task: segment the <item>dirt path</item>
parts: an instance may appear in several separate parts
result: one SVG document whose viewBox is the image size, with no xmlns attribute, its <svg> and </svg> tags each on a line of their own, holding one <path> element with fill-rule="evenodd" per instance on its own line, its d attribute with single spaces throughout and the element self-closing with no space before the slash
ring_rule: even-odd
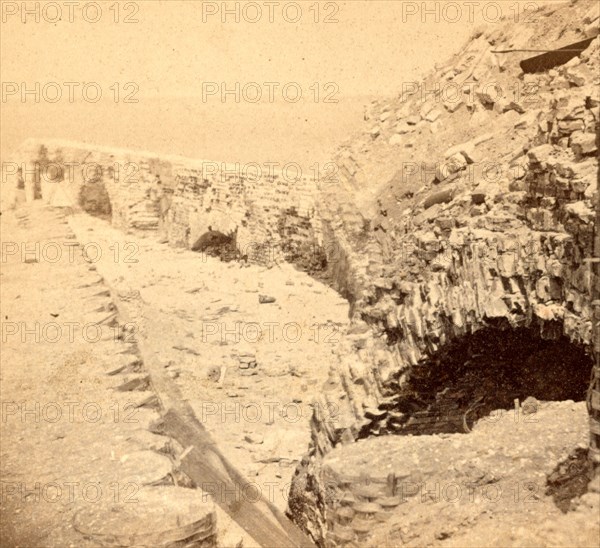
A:
<svg viewBox="0 0 600 548">
<path fill-rule="evenodd" d="M 171 472 L 171 461 L 163 451 L 169 440 L 149 433 L 148 428 L 158 415 L 148 408 L 136 408 L 136 396 L 116 390 L 123 381 L 123 376 L 106 374 L 118 367 L 136 362 L 135 348 L 117 337 L 119 329 L 108 293 L 94 266 L 85 261 L 63 214 L 58 210 L 35 204 L 2 214 L 2 397 L 1 467 L 2 471 L 2 516 L 1 529 L 3 546 L 98 546 L 73 529 L 73 517 L 83 509 L 96 508 L 116 502 L 135 502 L 142 486 L 163 480 Z"/>
<path fill-rule="evenodd" d="M 3 360 L 1 394 L 2 544 L 8 546 L 98 546 L 73 528 L 74 517 L 83 509 L 135 498 L 148 483 L 164 483 L 172 468 L 167 439 L 148 432 L 157 412 L 136 406 L 150 394 L 116 390 L 129 376 L 108 373 L 140 361 L 134 343 L 137 333 L 144 331 L 150 352 L 161 362 L 227 457 L 270 500 L 284 510 L 293 470 L 308 446 L 312 395 L 326 379 L 336 343 L 347 324 L 347 303 L 328 288 L 289 267 L 268 269 L 223 262 L 119 232 L 102 221 L 83 215 L 67 217 L 58 210 L 34 204 L 2 215 L 2 278 Z M 576 446 L 587 446 L 586 412 L 584 403 L 545 403 L 534 417 L 516 419 L 507 411 L 500 420 L 481 420 L 471 435 L 376 438 L 379 443 L 401 443 L 395 457 L 417 470 L 427 492 L 408 499 L 375 542 L 379 545 L 443 546 L 514 545 L 566 545 L 576 525 L 582 547 L 597 534 L 598 495 L 587 496 L 577 511 L 563 516 L 544 492 L 546 474 Z M 372 447 L 364 451 L 358 446 L 336 450 L 355 454 L 342 459 L 344 471 L 366 465 L 370 468 L 387 450 Z M 234 524 L 222 522 L 219 533 L 223 545 L 234 545 L 242 537 L 247 547 L 253 544 Z M 133 321 L 126 326 L 116 318 L 108 286 Z M 203 486 L 216 497 L 232 498 L 212 486 Z M 471 487 L 454 501 L 456 484 Z M 260 303 L 259 294 L 275 298 L 274 302 Z M 319 410 L 335 420 L 335 409 Z M 176 499 L 164 504 L 177 508 Z"/>
<path fill-rule="evenodd" d="M 155 241 L 124 234 L 102 221 L 78 214 L 69 220 L 80 242 L 89 244 L 90 256 L 95 245 L 104 252 L 95 264 L 110 285 L 115 289 L 133 321 L 132 331 L 145 330 L 150 349 L 165 366 L 195 410 L 196 415 L 213 436 L 229 460 L 271 501 L 282 510 L 287 506 L 287 496 L 293 472 L 309 443 L 309 421 L 312 414 L 312 397 L 325 380 L 335 355 L 333 350 L 348 322 L 348 304 L 334 291 L 288 265 L 268 269 L 256 266 L 243 267 L 238 263 L 226 263 L 188 251 L 170 248 Z M 232 497 L 213 486 L 203 486 L 217 497 Z M 274 297 L 275 302 L 260 303 L 259 295 Z M 335 408 L 320 410 L 335 419 Z"/>
<path fill-rule="evenodd" d="M 73 529 L 73 521 L 83 508 L 98 508 L 133 498 L 146 484 L 173 485 L 173 441 L 149 432 L 158 412 L 141 405 L 153 394 L 146 391 L 118 391 L 125 381 L 145 373 L 135 340 L 138 332 L 143 329 L 150 339 L 149 351 L 155 353 L 231 462 L 271 501 L 284 510 L 293 469 L 308 445 L 312 394 L 325 379 L 333 356 L 332 349 L 347 320 L 347 304 L 331 290 L 291 268 L 270 270 L 226 264 L 120 233 L 101 221 L 84 216 L 68 217 L 62 212 L 36 203 L 2 214 L 2 314 L 3 318 L 2 417 L 2 531 L 3 546 L 97 546 Z M 242 537 L 247 547 L 254 541 L 219 513 L 219 538 L 222 545 L 236 545 Z M 115 314 L 115 304 L 125 308 L 132 322 L 126 325 Z M 226 501 L 233 493 L 219 492 L 219 486 L 206 485 L 205 490 Z M 259 293 L 275 297 L 275 302 L 259 303 Z M 177 511 L 178 502 L 166 499 L 165 505 Z M 113 290 L 119 303 L 114 303 L 109 289 Z"/>
</svg>

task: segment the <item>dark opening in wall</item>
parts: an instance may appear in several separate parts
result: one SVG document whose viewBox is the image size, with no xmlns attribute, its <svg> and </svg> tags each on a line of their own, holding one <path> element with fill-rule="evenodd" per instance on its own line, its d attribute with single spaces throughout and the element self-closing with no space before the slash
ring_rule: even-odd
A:
<svg viewBox="0 0 600 548">
<path fill-rule="evenodd" d="M 585 400 L 593 363 L 583 348 L 572 343 L 564 337 L 554 340 L 543 340 L 535 329 L 499 329 L 487 328 L 449 344 L 442 352 L 398 377 L 394 383 L 396 391 L 379 411 L 367 417 L 373 420 L 360 432 L 359 437 L 382 434 L 425 434 L 469 432 L 473 423 L 496 409 L 514 409 L 515 399 L 531 407 L 525 412 L 536 413 L 536 401 Z"/>
<path fill-rule="evenodd" d="M 102 169 L 98 164 L 93 174 L 87 174 L 83 183 L 80 188 L 78 199 L 80 207 L 86 212 L 94 216 L 102 218 L 106 220 L 111 220 L 112 216 L 112 208 L 110 198 L 103 180 Z"/>
<path fill-rule="evenodd" d="M 204 253 L 210 256 L 217 257 L 224 261 L 231 261 L 238 258 L 235 235 L 227 235 L 221 232 L 213 230 L 209 226 L 209 230 L 202 235 L 192 246 L 192 251 Z"/>
<path fill-rule="evenodd" d="M 563 65 L 575 57 L 579 56 L 583 51 L 589 47 L 596 36 L 562 47 L 558 49 L 552 50 L 524 60 L 519 63 L 524 73 L 535 73 L 547 71 L 555 67 Z"/>
<path fill-rule="evenodd" d="M 300 270 L 307 273 L 316 279 L 323 281 L 327 281 L 327 270 L 328 264 L 325 250 L 321 247 L 313 243 L 308 242 L 287 242 L 282 246 L 285 256 L 286 261 L 290 262 Z"/>
</svg>

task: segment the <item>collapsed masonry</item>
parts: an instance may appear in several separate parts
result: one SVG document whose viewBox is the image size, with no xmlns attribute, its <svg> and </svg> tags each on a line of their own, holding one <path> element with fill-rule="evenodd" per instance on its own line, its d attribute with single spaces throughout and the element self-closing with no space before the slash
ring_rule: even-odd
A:
<svg viewBox="0 0 600 548">
<path fill-rule="evenodd" d="M 54 205 L 68 207 L 112 220 L 113 225 L 121 229 L 152 234 L 173 246 L 204 251 L 206 247 L 200 242 L 219 233 L 226 248 L 233 241 L 234 257 L 265 265 L 287 260 L 311 272 L 325 269 L 321 220 L 318 214 L 317 184 L 314 178 L 278 172 L 267 167 L 224 164 L 165 155 L 159 157 L 152 153 L 104 147 L 52 139 L 44 140 L 31 139 L 25 142 L 15 151 L 6 171 L 14 188 L 22 187 L 27 201 L 40 198 Z M 220 254 L 212 245 L 211 254 Z"/>
<path fill-rule="evenodd" d="M 597 190 L 600 87 L 598 5 L 573 1 L 569 7 L 543 7 L 544 17 L 526 28 L 507 25 L 477 32 L 459 54 L 428 76 L 421 85 L 406 85 L 398 98 L 372 102 L 366 129 L 341 147 L 336 159 L 343 177 L 323 214 L 333 233 L 328 237 L 339 245 L 333 283 L 352 301 L 352 327 L 338 348 L 339 361 L 321 395 L 319 408 L 335 405 L 339 412 L 335 421 L 316 414 L 312 424 L 312 446 L 297 471 L 289 512 L 320 545 L 337 546 L 367 541 L 393 515 L 399 503 L 393 477 L 412 480 L 420 476 L 419 465 L 404 465 L 389 476 L 358 455 L 379 455 L 385 444 L 378 441 L 383 434 L 418 434 L 469 431 L 472 422 L 494 409 L 509 408 L 531 395 L 542 400 L 572 399 L 600 406 L 600 393 L 587 394 L 592 366 L 592 290 L 599 282 L 588 260 L 594 256 L 594 228 L 598 198 Z M 525 50 L 578 42 L 590 35 L 589 46 L 563 65 L 535 74 L 524 74 L 518 66 Z M 402 441 L 391 443 L 383 462 L 394 463 Z M 363 462 L 345 473 L 339 465 L 342 458 Z M 600 433 L 600 424 L 591 419 L 591 430 Z M 497 50 L 518 52 L 497 55 Z"/>
</svg>

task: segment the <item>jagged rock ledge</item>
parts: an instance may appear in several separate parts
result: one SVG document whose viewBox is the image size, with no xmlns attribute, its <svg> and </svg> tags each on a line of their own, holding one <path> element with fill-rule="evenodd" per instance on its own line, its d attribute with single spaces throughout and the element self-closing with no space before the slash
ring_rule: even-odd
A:
<svg viewBox="0 0 600 548">
<path fill-rule="evenodd" d="M 598 199 L 597 193 L 600 80 L 598 69 L 599 39 L 595 38 L 584 52 L 561 67 L 535 75 L 523 75 L 514 59 L 492 53 L 492 49 L 538 45 L 546 30 L 528 28 L 521 36 L 507 26 L 477 33 L 460 54 L 423 81 L 426 89 L 435 89 L 435 82 L 497 81 L 506 87 L 510 81 L 536 85 L 535 101 L 516 101 L 481 93 L 449 105 L 437 94 L 373 102 L 369 128 L 341 148 L 337 159 L 343 177 L 335 189 L 325 189 L 323 215 L 340 256 L 333 283 L 351 300 L 353 325 L 338 348 L 339 362 L 323 390 L 317 410 L 335 409 L 335 415 L 316 413 L 312 421 L 312 444 L 297 471 L 288 512 L 320 543 L 326 543 L 327 489 L 323 482 L 322 458 L 335 447 L 363 437 L 389 433 L 388 410 L 407 408 L 402 392 L 415 368 L 431 368 L 440 363 L 451 344 L 486 329 L 500 334 L 527 330 L 542 341 L 565 341 L 584 356 L 591 351 L 592 333 L 591 287 L 599 283 L 585 259 L 593 256 L 593 241 Z M 551 11 L 543 24 L 553 26 L 563 42 L 582 40 L 579 29 L 559 29 L 561 8 Z M 597 7 L 575 2 L 587 32 L 598 23 Z M 480 166 L 487 161 L 494 165 L 499 175 L 487 176 Z M 410 163 L 397 160 L 401 146 Z M 379 184 L 379 193 L 361 188 Z M 406 410 L 401 426 L 413 413 Z"/>
</svg>

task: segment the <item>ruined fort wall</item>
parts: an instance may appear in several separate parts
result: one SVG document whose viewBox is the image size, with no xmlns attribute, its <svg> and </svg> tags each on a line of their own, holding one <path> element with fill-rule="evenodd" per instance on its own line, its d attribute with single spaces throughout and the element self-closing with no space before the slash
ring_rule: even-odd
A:
<svg viewBox="0 0 600 548">
<path fill-rule="evenodd" d="M 396 97 L 373 102 L 364 130 L 342 145 L 335 159 L 342 177 L 334 199 L 324 199 L 330 239 L 338 243 L 344 257 L 332 281 L 337 288 L 346 290 L 352 303 L 352 326 L 337 348 L 339 359 L 319 397 L 318 409 L 335 409 L 335 415 L 314 414 L 311 446 L 297 472 L 290 499 L 290 512 L 315 539 L 324 539 L 330 486 L 323 485 L 323 457 L 336 446 L 370 436 L 401 432 L 409 417 L 418 432 L 418 420 L 402 410 L 403 390 L 415 369 L 443 367 L 444 354 L 453 343 L 483 330 L 500 333 L 527 330 L 543 340 L 568 341 L 589 355 L 592 343 L 591 289 L 600 283 L 592 272 L 594 221 L 598 204 L 598 143 L 600 112 L 598 57 L 600 38 L 593 39 L 588 49 L 564 65 L 538 74 L 523 74 L 518 66 L 523 54 L 497 55 L 495 50 L 537 47 L 555 33 L 564 44 L 583 39 L 579 30 L 559 27 L 560 18 L 543 22 L 552 29 L 518 34 L 505 27 L 478 32 L 461 52 L 419 83 L 428 90 L 443 89 L 444 84 L 469 81 L 475 91 L 491 83 L 504 90 L 533 85 L 534 95 L 492 97 L 477 91 L 449 104 L 442 93 Z M 360 533 L 347 530 L 349 536 L 333 545 L 342 545 Z M 484 165 L 491 164 L 498 176 L 486 176 Z M 341 491 L 353 490 L 352 484 L 339 485 Z M 464 355 L 464 359 L 477 363 L 478 356 Z M 582 14 L 582 19 L 589 27 L 593 18 Z"/>
<path fill-rule="evenodd" d="M 335 424 L 315 418 L 313 450 L 322 454 L 344 437 L 351 440 L 370 423 L 385 420 L 385 413 L 375 412 L 397 393 L 411 367 L 427 362 L 454 340 L 486 327 L 515 328 L 536 327 L 544 338 L 565 337 L 590 350 L 592 331 L 591 288 L 598 283 L 587 260 L 593 256 L 594 219 L 597 202 L 600 103 L 597 58 L 600 44 L 597 37 L 583 54 L 556 70 L 537 75 L 523 75 L 514 59 L 509 67 L 503 57 L 490 53 L 502 43 L 517 40 L 507 31 L 492 29 L 476 36 L 460 54 L 435 72 L 438 79 L 460 80 L 466 74 L 483 82 L 494 81 L 508 89 L 510 82 L 534 82 L 537 94 L 516 104 L 503 97 L 491 102 L 485 94 L 476 94 L 458 106 L 444 103 L 441 97 L 394 98 L 373 103 L 369 124 L 376 124 L 341 147 L 336 159 L 340 172 L 340 185 L 324 203 L 330 204 L 322 214 L 342 257 L 332 283 L 339 289 L 346 289 L 352 303 L 353 325 L 338 349 L 340 357 L 324 396 L 341 411 Z M 391 178 L 379 195 L 397 194 L 380 208 L 389 210 L 386 217 L 365 213 L 360 194 L 369 173 L 373 185 L 383 176 L 386 162 L 400 171 L 409 163 L 395 162 L 399 148 L 412 165 L 424 166 L 415 183 L 404 172 Z M 479 166 L 490 164 L 499 176 L 486 177 Z M 434 90 L 435 79 L 427 84 Z"/>
<path fill-rule="evenodd" d="M 246 255 L 249 260 L 266 264 L 284 260 L 301 252 L 315 254 L 322 244 L 321 226 L 317 208 L 316 180 L 309 177 L 296 177 L 294 173 L 283 173 L 258 166 L 243 166 L 164 155 L 159 156 L 149 152 L 118 149 L 49 139 L 45 140 L 28 140 L 12 155 L 7 187 L 17 187 L 19 174 L 15 173 L 15 166 L 21 167 L 28 201 L 38 197 L 50 203 L 56 202 L 56 189 L 60 186 L 62 199 L 55 205 L 69 205 L 77 210 L 83 209 L 93 213 L 95 208 L 104 212 L 108 205 L 94 203 L 100 200 L 108 200 L 113 225 L 126 230 L 147 231 L 175 246 L 190 247 L 210 228 L 234 237 L 241 255 Z M 55 166 L 63 166 L 64 181 L 57 181 Z M 46 151 L 40 155 L 42 145 Z"/>
</svg>

